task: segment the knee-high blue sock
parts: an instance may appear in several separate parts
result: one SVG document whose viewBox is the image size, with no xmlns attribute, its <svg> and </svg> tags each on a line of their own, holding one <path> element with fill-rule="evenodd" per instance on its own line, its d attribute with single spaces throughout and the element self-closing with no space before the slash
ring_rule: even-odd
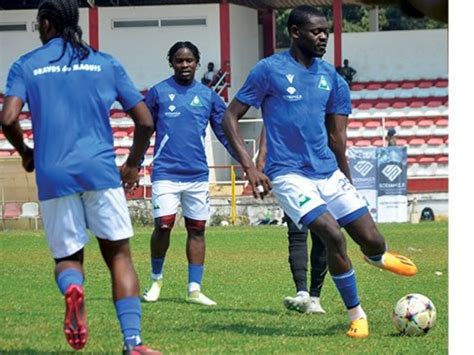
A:
<svg viewBox="0 0 474 355">
<path fill-rule="evenodd" d="M 155 280 L 156 279 L 162 278 L 163 268 L 165 260 L 165 257 L 157 258 L 152 257 L 151 260 L 152 276 Z"/>
<path fill-rule="evenodd" d="M 141 306 L 139 297 L 127 297 L 116 301 L 115 303 L 116 313 L 119 320 L 120 325 L 124 340 L 124 343 L 132 347 L 137 345 L 141 343 Z"/>
<path fill-rule="evenodd" d="M 338 275 L 334 275 L 336 276 L 331 275 L 334 282 L 342 298 L 347 309 L 353 308 L 359 305 L 360 303 L 357 290 L 357 286 L 356 281 L 355 272 L 352 268 L 345 273 Z"/>
<path fill-rule="evenodd" d="M 83 286 L 84 281 L 84 277 L 82 273 L 78 269 L 72 268 L 68 268 L 59 273 L 56 278 L 56 282 L 62 294 L 64 295 L 69 287 L 69 286 L 73 284 Z"/>
<path fill-rule="evenodd" d="M 189 264 L 188 267 L 188 278 L 189 292 L 195 291 L 196 290 L 200 290 L 200 284 L 201 286 L 204 270 L 204 265 L 193 264 Z"/>
</svg>

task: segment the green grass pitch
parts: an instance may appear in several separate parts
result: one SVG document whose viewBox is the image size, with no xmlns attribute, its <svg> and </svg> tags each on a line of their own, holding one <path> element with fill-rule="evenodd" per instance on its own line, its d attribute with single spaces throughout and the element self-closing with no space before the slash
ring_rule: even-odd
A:
<svg viewBox="0 0 474 355">
<path fill-rule="evenodd" d="M 327 315 L 304 315 L 287 311 L 283 308 L 282 301 L 284 297 L 295 293 L 288 262 L 286 228 L 272 226 L 207 228 L 207 259 L 203 287 L 204 292 L 219 304 L 215 309 L 184 303 L 187 285 L 187 264 L 185 254 L 185 229 L 179 228 L 174 229 L 170 248 L 165 265 L 164 284 L 161 299 L 156 304 L 143 304 L 143 341 L 167 354 L 223 354 L 232 353 L 255 354 L 435 354 L 448 353 L 448 223 L 428 222 L 417 225 L 403 224 L 383 224 L 379 226 L 391 249 L 412 258 L 419 267 L 419 274 L 411 278 L 400 277 L 374 268 L 365 263 L 355 243 L 348 242 L 349 253 L 356 269 L 361 302 L 369 317 L 370 337 L 362 340 L 354 340 L 344 336 L 348 322 L 344 307 L 330 278 L 326 279 L 322 295 L 322 302 Z M 52 276 L 53 263 L 46 246 L 42 232 L 20 231 L 2 231 L 0 237 L 0 354 L 73 353 L 64 338 L 62 327 L 64 303 Z M 92 239 L 85 251 L 86 295 L 90 336 L 84 353 L 121 353 L 121 337 L 111 297 L 109 275 L 101 258 L 96 240 Z M 437 325 L 425 337 L 399 337 L 392 324 L 391 311 L 397 300 L 406 294 L 411 292 L 421 293 L 429 297 L 435 304 L 438 314 Z M 131 243 L 134 262 L 141 282 L 141 289 L 147 286 L 149 274 L 149 228 L 137 228 Z"/>
</svg>

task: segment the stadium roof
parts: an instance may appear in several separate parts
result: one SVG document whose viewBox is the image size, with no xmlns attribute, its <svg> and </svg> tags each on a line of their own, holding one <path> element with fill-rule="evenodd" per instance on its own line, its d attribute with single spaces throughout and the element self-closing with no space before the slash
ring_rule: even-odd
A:
<svg viewBox="0 0 474 355">
<path fill-rule="evenodd" d="M 232 3 L 255 8 L 271 8 L 275 9 L 292 8 L 299 5 L 330 6 L 333 4 L 333 0 L 229 0 L 229 3 Z M 96 0 L 94 1 L 88 1 L 98 6 L 132 6 L 155 5 L 195 4 L 216 3 L 222 2 L 218 0 L 211 1 L 207 0 L 121 0 Z M 15 9 L 36 9 L 41 0 L 0 0 L 0 10 Z M 342 0 L 343 4 L 361 4 L 356 0 Z M 87 0 L 79 0 L 80 6 L 85 7 L 89 6 Z"/>
</svg>

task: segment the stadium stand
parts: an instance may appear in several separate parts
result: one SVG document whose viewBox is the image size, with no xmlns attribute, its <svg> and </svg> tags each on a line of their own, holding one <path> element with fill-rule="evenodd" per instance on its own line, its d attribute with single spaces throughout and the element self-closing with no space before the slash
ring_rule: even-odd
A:
<svg viewBox="0 0 474 355">
<path fill-rule="evenodd" d="M 447 192 L 448 160 L 448 81 L 442 78 L 399 81 L 373 82 L 356 82 L 352 84 L 351 93 L 353 104 L 353 112 L 349 119 L 347 134 L 348 138 L 347 146 L 364 147 L 372 146 L 379 147 L 384 145 L 383 136 L 388 128 L 396 129 L 397 146 L 408 146 L 408 179 L 426 179 L 425 184 L 409 182 L 408 186 L 414 186 L 421 191 L 430 191 L 431 184 L 436 191 L 446 186 Z M 117 102 L 113 104 L 110 115 L 114 136 L 114 142 L 117 166 L 124 163 L 133 139 L 133 121 L 121 108 Z M 148 167 L 146 172 L 142 171 L 140 177 L 144 189 L 138 189 L 128 198 L 139 198 L 149 194 L 151 168 Z M 33 145 L 30 114 L 26 106 L 20 117 L 20 123 L 25 132 L 27 143 Z M 0 158 L 17 155 L 0 130 Z M 145 165 L 149 167 L 153 156 L 154 137 L 152 137 L 150 146 L 145 157 Z M 3 97 L 0 97 L 0 106 L 3 102 Z"/>
</svg>

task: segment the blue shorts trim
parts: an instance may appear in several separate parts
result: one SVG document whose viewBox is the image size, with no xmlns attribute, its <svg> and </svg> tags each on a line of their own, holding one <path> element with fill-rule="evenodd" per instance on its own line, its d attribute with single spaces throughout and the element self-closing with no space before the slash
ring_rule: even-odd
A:
<svg viewBox="0 0 474 355">
<path fill-rule="evenodd" d="M 310 211 L 301 218 L 299 222 L 300 223 L 304 226 L 308 226 L 320 216 L 324 213 L 328 211 L 326 205 L 321 205 L 317 207 Z"/>
<path fill-rule="evenodd" d="M 338 220 L 339 225 L 342 227 L 356 220 L 361 217 L 367 213 L 369 213 L 369 211 L 367 207 L 362 207 L 339 219 Z"/>
</svg>

